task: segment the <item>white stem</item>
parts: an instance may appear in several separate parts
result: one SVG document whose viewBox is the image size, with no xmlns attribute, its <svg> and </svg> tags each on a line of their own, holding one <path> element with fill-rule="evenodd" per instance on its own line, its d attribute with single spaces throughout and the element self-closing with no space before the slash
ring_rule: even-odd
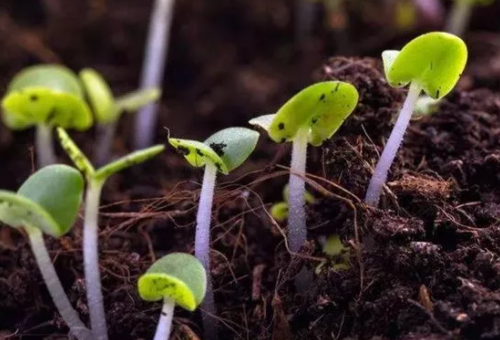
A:
<svg viewBox="0 0 500 340">
<path fill-rule="evenodd" d="M 41 124 L 36 126 L 36 143 L 37 163 L 39 168 L 49 165 L 57 163 L 57 160 L 54 152 L 54 148 L 52 132 L 52 128 L 53 127 Z"/>
<path fill-rule="evenodd" d="M 308 129 L 300 129 L 293 141 L 292 157 L 291 162 L 291 172 L 289 182 L 289 195 L 288 204 L 289 208 L 288 219 L 288 240 L 291 252 L 298 252 L 307 239 L 306 219 L 305 208 L 305 184 L 304 179 L 300 176 L 304 176 L 306 172 L 306 167 L 308 136 L 309 132 Z"/>
<path fill-rule="evenodd" d="M 101 286 L 101 280 L 99 268 L 98 239 L 98 218 L 100 197 L 103 181 L 90 180 L 87 188 L 85 206 L 85 214 L 83 234 L 83 245 L 84 269 L 91 325 L 91 329 L 94 335 L 94 339 L 101 340 L 107 340 L 108 336 L 105 316 Z"/>
<path fill-rule="evenodd" d="M 41 272 L 44 281 L 55 305 L 64 320 L 70 329 L 71 333 L 80 340 L 92 340 L 93 338 L 89 329 L 87 329 L 79 317 L 77 312 L 74 310 L 65 293 L 61 283 L 57 275 L 44 242 L 42 233 L 39 229 L 32 227 L 26 227 L 31 246 L 38 266 Z"/>
<path fill-rule="evenodd" d="M 156 0 L 152 14 L 149 28 L 148 39 L 143 64 L 140 88 L 144 89 L 147 88 L 157 87 L 161 88 L 162 82 L 164 75 L 165 59 L 168 52 L 169 36 L 175 0 Z M 143 107 L 135 116 L 135 149 L 142 149 L 151 145 L 153 141 L 158 108 L 158 104 L 152 103 Z"/>
<path fill-rule="evenodd" d="M 412 81 L 406 99 L 400 112 L 395 125 L 388 140 L 372 176 L 365 199 L 366 203 L 373 206 L 378 206 L 379 201 L 382 190 L 387 178 L 388 172 L 391 166 L 403 139 L 406 130 L 408 126 L 421 91 L 421 87 L 416 83 Z"/>
<path fill-rule="evenodd" d="M 104 165 L 108 163 L 110 159 L 110 155 L 112 147 L 115 134 L 116 126 L 116 121 L 111 123 L 97 126 L 97 142 L 94 147 L 94 153 L 95 155 L 94 162 L 98 167 Z"/>
<path fill-rule="evenodd" d="M 448 17 L 448 21 L 446 25 L 446 31 L 450 33 L 454 34 L 458 36 L 462 36 L 466 30 L 468 26 L 471 14 L 472 6 L 471 1 L 467 0 L 455 0 L 452 7 L 451 11 Z"/>
<path fill-rule="evenodd" d="M 154 340 L 168 340 L 171 332 L 175 304 L 172 300 L 165 299 L 163 305 L 160 318 L 158 324 L 154 338 Z"/>
<path fill-rule="evenodd" d="M 296 19 L 295 28 L 296 43 L 300 46 L 307 42 L 311 34 L 313 26 L 314 20 L 314 16 L 316 13 L 315 8 L 316 10 L 315 2 L 310 0 L 295 0 L 295 15 Z"/>
<path fill-rule="evenodd" d="M 216 312 L 212 282 L 210 272 L 210 228 L 211 216 L 214 192 L 217 170 L 216 166 L 212 162 L 207 161 L 204 175 L 196 221 L 195 248 L 195 256 L 203 265 L 207 273 L 207 289 L 204 301 L 201 306 L 204 312 L 202 316 L 204 328 L 205 339 L 217 339 L 216 326 L 214 320 Z"/>
</svg>

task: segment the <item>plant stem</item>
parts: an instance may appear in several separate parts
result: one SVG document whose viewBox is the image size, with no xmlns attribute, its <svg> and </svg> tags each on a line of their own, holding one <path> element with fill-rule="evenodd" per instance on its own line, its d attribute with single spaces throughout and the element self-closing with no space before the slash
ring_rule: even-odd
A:
<svg viewBox="0 0 500 340">
<path fill-rule="evenodd" d="M 52 127 L 44 124 L 39 124 L 36 128 L 36 141 L 37 163 L 39 168 L 49 165 L 57 163 L 57 161 L 54 150 L 52 131 Z"/>
<path fill-rule="evenodd" d="M 153 340 L 168 340 L 171 332 L 171 328 L 172 324 L 175 305 L 175 303 L 169 299 L 165 299 L 163 305 L 161 315 L 158 324 L 156 332 Z"/>
<path fill-rule="evenodd" d="M 43 239 L 43 234 L 39 229 L 32 227 L 26 227 L 26 229 L 35 258 L 42 275 L 44 281 L 55 305 L 64 320 L 70 329 L 71 333 L 80 340 L 92 340 L 93 338 L 92 334 L 79 318 L 78 313 L 74 310 L 65 293 L 61 283 L 57 275 Z"/>
<path fill-rule="evenodd" d="M 116 126 L 116 121 L 108 124 L 103 125 L 99 124 L 97 127 L 97 142 L 95 148 L 95 157 L 94 162 L 98 167 L 104 165 L 108 163 L 110 158 L 110 154 L 115 134 Z"/>
<path fill-rule="evenodd" d="M 217 170 L 216 166 L 211 162 L 207 160 L 200 197 L 196 221 L 195 248 L 195 256 L 203 265 L 207 273 L 207 291 L 202 306 L 203 311 L 202 316 L 204 328 L 205 339 L 217 339 L 216 326 L 214 319 L 216 312 L 211 275 L 210 270 L 210 227 L 212 207 L 214 192 Z"/>
<path fill-rule="evenodd" d="M 450 13 L 448 19 L 446 26 L 446 31 L 450 33 L 454 34 L 458 36 L 462 36 L 466 30 L 468 26 L 471 14 L 472 7 L 472 3 L 468 0 L 455 0 Z"/>
<path fill-rule="evenodd" d="M 384 149 L 379 161 L 375 169 L 370 182 L 365 199 L 366 203 L 375 207 L 378 206 L 383 187 L 386 181 L 388 173 L 398 150 L 401 144 L 406 130 L 408 126 L 421 91 L 421 88 L 416 82 L 411 82 L 407 97 L 399 114 L 398 118 Z"/>
<path fill-rule="evenodd" d="M 161 88 L 164 72 L 165 60 L 168 50 L 170 28 L 173 14 L 174 0 L 156 0 L 152 14 L 150 24 L 142 71 L 140 88 L 144 89 L 156 87 Z M 153 141 L 157 117 L 158 103 L 152 103 L 143 107 L 135 116 L 135 149 L 142 149 L 151 145 Z"/>
<path fill-rule="evenodd" d="M 305 208 L 305 184 L 304 180 L 301 176 L 305 176 L 306 170 L 307 149 L 308 141 L 308 129 L 300 129 L 293 141 L 291 165 L 291 172 L 289 182 L 289 198 L 288 203 L 289 207 L 288 224 L 288 239 L 289 247 L 292 252 L 298 252 L 307 239 L 306 219 Z"/>
<path fill-rule="evenodd" d="M 88 183 L 86 195 L 83 237 L 84 270 L 86 283 L 87 297 L 89 308 L 92 334 L 94 334 L 94 339 L 101 340 L 107 340 L 107 330 L 101 286 L 101 280 L 99 268 L 98 241 L 98 219 L 100 196 L 104 181 L 99 181 L 90 179 Z"/>
<path fill-rule="evenodd" d="M 308 0 L 295 0 L 295 22 L 295 31 L 296 43 L 299 47 L 304 45 L 304 43 L 308 41 L 312 31 L 316 6 L 314 1 Z"/>
</svg>

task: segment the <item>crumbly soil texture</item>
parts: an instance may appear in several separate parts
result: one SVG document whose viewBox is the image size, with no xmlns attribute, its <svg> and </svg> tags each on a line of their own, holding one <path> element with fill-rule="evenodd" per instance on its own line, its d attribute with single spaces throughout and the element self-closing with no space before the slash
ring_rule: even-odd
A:
<svg viewBox="0 0 500 340">
<path fill-rule="evenodd" d="M 324 62 L 324 55 L 332 49 L 313 41 L 303 54 L 295 49 L 288 1 L 219 1 L 215 6 L 191 0 L 178 2 L 157 142 L 165 142 L 167 125 L 174 136 L 203 139 L 220 128 L 245 124 L 250 117 L 272 111 L 295 91 L 313 81 L 333 79 L 353 83 L 361 95 L 357 109 L 333 138 L 317 149 L 310 148 L 307 184 L 316 201 L 307 206 L 309 241 L 297 256 L 287 252 L 284 225 L 273 222 L 268 212 L 272 203 L 282 200 L 281 191 L 287 180 L 290 145 L 274 145 L 264 135 L 248 163 L 229 177 L 220 176 L 214 202 L 211 258 L 220 340 L 270 339 L 275 340 L 310 339 L 391 340 L 500 339 L 500 99 L 496 81 L 485 79 L 489 73 L 472 66 L 457 89 L 442 101 L 437 113 L 414 118 L 391 171 L 379 209 L 367 208 L 362 202 L 371 173 L 389 135 L 407 90 L 388 87 L 378 59 L 337 57 Z M 202 171 L 190 168 L 170 147 L 164 155 L 142 166 L 111 178 L 104 189 L 100 219 L 100 267 L 110 339 L 152 339 L 161 305 L 141 301 L 136 290 L 137 279 L 154 260 L 172 251 L 192 252 L 196 212 Z M 33 1 L 29 11 L 22 10 L 28 1 L 15 0 L 0 3 L 0 32 L 5 39 L 0 56 L 0 85 L 3 92 L 10 77 L 25 65 L 42 62 L 64 62 L 76 70 L 89 65 L 103 72 L 118 93 L 133 89 L 137 81 L 150 6 L 134 1 L 75 1 L 70 8 L 57 6 L 58 1 Z M 67 339 L 68 330 L 51 302 L 23 233 L 0 225 L 0 339 Z M 59 240 L 45 239 L 67 294 L 84 321 L 88 322 L 81 253 L 82 223 L 80 218 L 72 232 Z M 32 132 L 13 133 L 0 126 L 0 188 L 15 190 L 33 170 Z M 172 339 L 203 339 L 200 312 L 188 313 L 178 309 Z M 132 117 L 125 117 L 114 145 L 114 154 L 124 154 L 130 146 Z M 328 257 L 321 251 L 326 235 L 338 234 L 346 250 L 341 257 Z M 94 133 L 72 134 L 85 151 L 91 154 Z M 301 278 L 311 276 L 305 287 L 295 286 L 294 279 L 302 270 Z M 68 161 L 59 149 L 60 161 Z"/>
</svg>

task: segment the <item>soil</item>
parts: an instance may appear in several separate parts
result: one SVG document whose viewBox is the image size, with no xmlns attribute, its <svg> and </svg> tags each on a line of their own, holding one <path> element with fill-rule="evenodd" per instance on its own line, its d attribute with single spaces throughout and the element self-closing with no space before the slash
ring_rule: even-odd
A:
<svg viewBox="0 0 500 340">
<path fill-rule="evenodd" d="M 496 65 L 488 55 L 499 55 L 495 34 L 471 35 L 471 63 L 457 90 L 448 96 L 434 115 L 415 118 L 393 166 L 379 210 L 361 204 L 369 179 L 406 92 L 387 85 L 378 59 L 337 57 L 324 62 L 330 54 L 377 55 L 385 47 L 393 47 L 412 33 L 389 34 L 363 39 L 363 33 L 386 24 L 360 15 L 352 7 L 354 27 L 350 33 L 356 44 L 348 46 L 323 42 L 333 34 L 318 26 L 313 37 L 299 51 L 294 47 L 292 5 L 286 0 L 221 0 L 214 4 L 190 0 L 177 2 L 157 142 L 165 143 L 167 125 L 175 136 L 202 139 L 224 126 L 244 125 L 254 115 L 271 112 L 297 90 L 315 80 L 337 79 L 354 83 L 360 94 L 359 106 L 334 137 L 323 146 L 310 150 L 308 187 L 317 202 L 308 206 L 309 244 L 293 259 L 285 247 L 284 226 L 273 223 L 266 210 L 279 199 L 287 177 L 288 145 L 274 145 L 264 136 L 249 162 L 229 176 L 220 178 L 215 196 L 212 265 L 221 339 L 362 339 L 383 340 L 500 339 L 500 98 Z M 100 261 L 110 339 L 151 339 L 161 306 L 141 301 L 136 292 L 137 279 L 156 258 L 173 251 L 191 252 L 201 170 L 191 168 L 172 149 L 143 166 L 112 177 L 105 188 L 101 210 Z M 133 89 L 138 79 L 150 7 L 139 1 L 110 0 L 74 1 L 68 9 L 56 0 L 43 2 L 23 0 L 12 0 L 0 2 L 0 32 L 4 53 L 0 53 L 0 86 L 2 93 L 10 77 L 27 64 L 62 61 L 75 70 L 91 66 L 103 73 L 118 94 Z M 68 330 L 51 303 L 23 233 L 0 226 L 0 339 L 66 339 Z M 73 232 L 59 240 L 46 238 L 56 267 L 68 295 L 84 321 L 88 321 L 82 265 L 80 219 Z M 0 125 L 0 188 L 15 190 L 33 170 L 32 132 L 11 133 Z M 173 339 L 201 339 L 200 313 L 188 313 L 177 309 Z M 338 258 L 328 258 L 321 250 L 322 239 L 337 233 L 348 250 L 349 268 L 341 271 Z M 125 154 L 130 148 L 131 117 L 123 119 L 114 147 L 115 154 Z M 307 290 L 297 291 L 293 279 L 303 264 L 315 275 Z M 71 134 L 89 155 L 93 145 L 92 132 Z M 60 160 L 68 161 L 59 149 Z"/>
</svg>

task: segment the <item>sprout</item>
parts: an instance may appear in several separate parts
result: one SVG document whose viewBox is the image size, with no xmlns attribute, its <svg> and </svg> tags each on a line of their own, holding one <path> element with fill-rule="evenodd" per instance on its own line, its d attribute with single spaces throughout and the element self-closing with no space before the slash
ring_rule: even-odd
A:
<svg viewBox="0 0 500 340">
<path fill-rule="evenodd" d="M 140 89 L 155 88 L 160 88 L 163 81 L 164 73 L 164 66 L 168 49 L 171 22 L 173 14 L 174 0 L 156 0 L 151 16 L 147 44 L 143 62 Z M 135 118 L 135 135 L 134 141 L 135 149 L 142 149 L 151 145 L 155 135 L 158 106 L 157 104 L 149 104 L 141 109 Z"/>
<path fill-rule="evenodd" d="M 466 30 L 469 23 L 471 13 L 473 5 L 488 5 L 494 2 L 496 0 L 454 0 L 454 3 L 448 18 L 448 21 L 446 25 L 446 31 L 453 34 L 458 36 L 462 36 Z"/>
<path fill-rule="evenodd" d="M 164 146 L 160 145 L 132 153 L 96 170 L 87 158 L 71 139 L 63 128 L 58 128 L 57 131 L 61 146 L 72 160 L 77 168 L 85 175 L 87 182 L 83 234 L 83 245 L 84 269 L 87 291 L 87 298 L 89 306 L 91 327 L 95 339 L 102 340 L 107 340 L 107 330 L 104 310 L 98 261 L 98 218 L 99 204 L 102 188 L 106 180 L 112 175 L 122 170 L 145 161 L 155 156 L 164 150 Z"/>
<path fill-rule="evenodd" d="M 138 289 L 140 297 L 146 301 L 163 301 L 163 305 L 161 315 L 155 335 L 154 340 L 164 340 L 168 339 L 170 335 L 175 304 L 189 311 L 194 311 L 201 303 L 205 297 L 207 284 L 207 275 L 203 266 L 196 258 L 191 255 L 182 253 L 173 253 L 163 257 L 155 262 L 148 270 L 145 274 L 140 277 L 138 283 Z"/>
<path fill-rule="evenodd" d="M 109 161 L 109 155 L 117 123 L 123 112 L 135 112 L 144 106 L 157 100 L 161 96 L 161 91 L 157 88 L 151 88 L 132 92 L 120 97 L 115 98 L 109 86 L 100 74 L 92 69 L 85 69 L 80 72 L 80 77 L 95 115 L 98 126 L 99 134 L 98 141 L 96 144 L 96 149 L 95 164 L 102 165 Z"/>
<path fill-rule="evenodd" d="M 169 138 L 169 142 L 181 154 L 185 157 L 189 164 L 195 167 L 201 167 L 205 166 L 205 170 L 196 221 L 195 254 L 207 271 L 207 295 L 204 304 L 204 310 L 209 314 L 215 315 L 215 309 L 211 278 L 209 273 L 210 263 L 209 256 L 211 212 L 217 171 L 226 174 L 240 166 L 249 156 L 253 151 L 258 141 L 259 133 L 246 128 L 235 127 L 222 130 L 216 133 L 203 142 L 173 138 Z M 215 334 L 215 327 L 212 321 L 204 313 L 203 318 L 205 333 Z"/>
<path fill-rule="evenodd" d="M 78 171 L 65 165 L 51 165 L 43 168 L 32 175 L 21 187 L 17 193 L 0 190 L 0 221 L 14 228 L 23 228 L 27 233 L 37 263 L 45 283 L 57 309 L 73 334 L 80 340 L 92 340 L 93 338 L 89 330 L 85 326 L 71 305 L 58 278 L 44 242 L 43 233 L 57 238 L 68 232 L 76 219 L 81 202 L 84 184 L 83 179 Z"/>
<path fill-rule="evenodd" d="M 451 34 L 440 32 L 433 32 L 419 36 L 404 46 L 401 51 L 385 51 L 382 55 L 386 77 L 390 85 L 394 87 L 401 87 L 410 84 L 408 95 L 400 112 L 396 123 L 372 176 L 366 196 L 365 202 L 373 206 L 378 205 L 383 186 L 387 178 L 387 174 L 394 159 L 412 115 L 416 103 L 422 90 L 433 99 L 440 99 L 447 95 L 456 84 L 465 66 L 467 59 L 467 47 L 461 39 Z"/>
<path fill-rule="evenodd" d="M 322 250 L 329 258 L 329 260 L 320 264 L 316 269 L 316 272 L 319 274 L 327 263 L 329 264 L 329 268 L 331 268 L 335 271 L 342 271 L 350 269 L 351 265 L 350 260 L 350 255 L 349 248 L 345 246 L 342 242 L 338 234 L 332 234 L 325 238 L 324 236 L 319 240 L 322 245 Z"/>
<path fill-rule="evenodd" d="M 92 126 L 92 117 L 89 109 L 83 98 L 83 92 L 78 79 L 71 70 L 59 65 L 37 65 L 25 69 L 16 75 L 9 84 L 7 93 L 2 100 L 3 119 L 7 127 L 14 130 L 22 130 L 36 125 L 36 146 L 39 168 L 56 162 L 53 145 L 52 130 L 54 126 L 84 130 Z"/>
<path fill-rule="evenodd" d="M 283 190 L 283 197 L 284 201 L 275 203 L 271 208 L 270 212 L 274 219 L 279 222 L 283 222 L 287 218 L 288 214 L 288 205 L 287 203 L 289 199 L 289 187 L 290 186 L 286 185 Z M 312 204 L 315 202 L 315 197 L 311 193 L 306 190 L 304 196 L 305 203 Z"/>
<path fill-rule="evenodd" d="M 306 219 L 304 203 L 305 189 L 304 179 L 300 177 L 305 175 L 306 169 L 307 144 L 319 146 L 333 135 L 352 112 L 357 105 L 358 93 L 355 87 L 348 83 L 336 81 L 329 81 L 315 84 L 301 91 L 280 108 L 277 114 L 261 116 L 251 120 L 250 124 L 257 125 L 265 129 L 273 141 L 279 143 L 293 141 L 290 182 L 289 181 L 290 194 L 289 200 L 288 237 L 291 251 L 298 252 L 306 239 Z"/>
</svg>

